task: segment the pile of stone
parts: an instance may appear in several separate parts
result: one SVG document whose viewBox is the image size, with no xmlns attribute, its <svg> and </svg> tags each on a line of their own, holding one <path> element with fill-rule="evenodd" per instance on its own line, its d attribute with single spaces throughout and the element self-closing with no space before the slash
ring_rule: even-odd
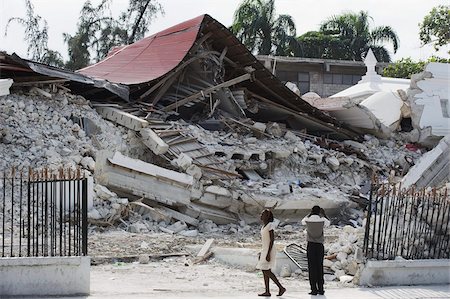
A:
<svg viewBox="0 0 450 299">
<path fill-rule="evenodd" d="M 326 246 L 328 250 L 327 255 L 324 261 L 324 266 L 330 269 L 334 272 L 334 275 L 327 275 L 324 277 L 328 280 L 332 280 L 336 279 L 342 282 L 356 282 L 359 276 L 360 268 L 363 262 L 362 251 L 362 242 L 364 238 L 364 232 L 363 228 L 355 228 L 351 226 L 344 226 L 340 235 L 337 241 Z"/>
<path fill-rule="evenodd" d="M 372 173 L 376 171 L 387 176 L 392 169 L 404 170 L 407 166 L 406 159 L 413 162 L 420 154 L 409 150 L 394 140 L 380 140 L 366 135 L 364 143 L 345 140 L 344 144 L 357 154 L 350 154 L 322 146 L 318 141 L 310 136 L 305 137 L 276 123 L 253 123 L 255 130 L 243 132 L 208 131 L 197 125 L 188 125 L 190 135 L 198 140 L 230 170 L 242 174 L 242 179 L 211 181 L 208 177 L 192 175 L 194 181 L 190 199 L 201 203 L 200 208 L 224 210 L 223 202 L 234 203 L 225 205 L 227 212 L 253 215 L 253 218 L 243 218 L 249 223 L 258 221 L 257 215 L 263 207 L 280 208 L 279 217 L 289 218 L 281 206 L 297 200 L 302 205 L 309 200 L 318 199 L 333 203 L 333 207 L 338 211 L 342 210 L 351 195 L 359 192 L 360 187 L 368 182 Z M 163 168 L 174 167 L 159 157 L 146 146 L 135 131 L 103 119 L 84 97 L 69 94 L 65 88 L 54 88 L 22 90 L 0 98 L 0 154 L 3 158 L 0 162 L 0 170 L 14 167 L 19 170 L 30 168 L 48 167 L 52 169 L 80 167 L 95 175 L 98 152 L 105 150 L 119 153 L 139 161 L 159 163 Z M 118 197 L 96 181 L 94 196 L 94 207 L 88 214 L 93 223 L 120 223 L 130 216 L 127 198 Z M 172 216 L 165 226 L 160 224 L 147 227 L 148 231 L 161 230 L 178 233 L 186 230 L 185 225 L 189 225 L 200 231 L 197 223 L 209 218 L 199 218 L 194 224 Z M 353 214 L 350 224 L 357 226 L 362 224 L 362 214 L 355 211 L 346 214 Z M 132 231 L 143 231 L 143 225 L 137 225 Z M 187 235 L 196 235 L 195 231 L 187 230 Z M 184 221 L 171 228 L 178 221 Z"/>
</svg>

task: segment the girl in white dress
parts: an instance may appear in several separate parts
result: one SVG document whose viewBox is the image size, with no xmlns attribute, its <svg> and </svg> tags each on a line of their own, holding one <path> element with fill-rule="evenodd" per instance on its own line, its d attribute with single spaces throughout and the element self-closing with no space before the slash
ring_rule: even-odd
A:
<svg viewBox="0 0 450 299">
<path fill-rule="evenodd" d="M 286 290 L 281 284 L 271 270 L 275 266 L 275 262 L 276 254 L 274 247 L 274 232 L 273 215 L 271 211 L 266 208 L 262 213 L 260 218 L 263 224 L 261 229 L 262 249 L 260 254 L 258 263 L 256 267 L 263 272 L 265 287 L 265 292 L 257 295 L 260 296 L 271 296 L 269 286 L 269 277 L 278 286 L 279 290 L 278 296 L 281 296 Z"/>
</svg>

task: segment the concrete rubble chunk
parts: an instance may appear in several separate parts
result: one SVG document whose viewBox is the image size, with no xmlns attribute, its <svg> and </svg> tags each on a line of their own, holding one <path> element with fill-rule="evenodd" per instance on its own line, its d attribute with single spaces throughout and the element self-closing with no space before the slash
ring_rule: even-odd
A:
<svg viewBox="0 0 450 299">
<path fill-rule="evenodd" d="M 148 126 L 148 122 L 142 119 L 131 114 L 112 107 L 97 107 L 96 109 L 98 113 L 104 117 L 104 118 L 114 122 L 125 127 L 135 131 L 139 131 L 144 128 Z"/>
<path fill-rule="evenodd" d="M 126 193 L 150 199 L 170 206 L 190 203 L 190 190 L 193 185 L 193 177 L 186 174 L 173 171 L 145 162 L 127 157 L 117 152 L 113 154 L 107 151 L 99 151 L 97 155 L 96 175 L 97 181 L 111 188 L 114 188 Z"/>
<path fill-rule="evenodd" d="M 258 131 L 265 132 L 266 130 L 266 126 L 267 128 L 266 124 L 260 122 L 256 122 L 253 124 L 253 128 L 257 129 Z"/>
<path fill-rule="evenodd" d="M 11 92 L 9 90 L 11 86 L 13 84 L 13 80 L 11 79 L 0 79 L 0 96 L 7 95 Z"/>
<path fill-rule="evenodd" d="M 326 162 L 332 170 L 336 171 L 339 167 L 340 164 L 338 159 L 337 158 L 333 156 L 330 156 L 325 159 Z"/>
<path fill-rule="evenodd" d="M 191 157 L 184 153 L 181 153 L 177 158 L 171 161 L 171 164 L 175 166 L 179 167 L 184 170 L 186 170 L 192 165 L 193 161 L 193 160 Z"/>
<path fill-rule="evenodd" d="M 148 128 L 144 128 L 139 131 L 142 137 L 141 139 L 143 143 L 157 155 L 165 154 L 168 151 L 169 147 L 152 129 Z"/>
<path fill-rule="evenodd" d="M 416 188 L 431 187 L 440 187 L 446 182 L 450 181 L 450 162 L 449 158 L 450 154 L 450 135 L 448 135 L 443 138 L 435 148 L 423 155 L 420 159 L 408 172 L 402 179 L 402 188 L 408 188 L 414 185 Z"/>
</svg>

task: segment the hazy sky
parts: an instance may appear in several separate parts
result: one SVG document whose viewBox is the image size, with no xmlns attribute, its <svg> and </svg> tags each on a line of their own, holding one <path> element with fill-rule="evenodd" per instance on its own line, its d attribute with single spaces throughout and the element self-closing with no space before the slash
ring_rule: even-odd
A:
<svg viewBox="0 0 450 299">
<path fill-rule="evenodd" d="M 392 47 L 388 46 L 394 61 L 403 57 L 411 57 L 415 60 L 421 59 L 423 60 L 435 53 L 431 46 L 420 47 L 418 23 L 422 21 L 424 16 L 429 13 L 432 8 L 438 5 L 446 5 L 450 2 L 446 0 L 276 0 L 276 13 L 281 14 L 290 14 L 296 23 L 297 35 L 313 30 L 318 30 L 319 24 L 330 16 L 350 11 L 355 12 L 362 10 L 367 11 L 372 18 L 371 28 L 381 25 L 389 25 L 396 31 L 400 39 L 400 47 L 395 55 L 392 51 Z M 147 35 L 157 32 L 181 22 L 206 13 L 210 15 L 226 26 L 231 25 L 234 12 L 242 0 L 159 0 L 165 11 L 165 16 L 159 16 L 150 26 L 150 30 Z M 60 52 L 66 60 L 67 57 L 67 48 L 63 41 L 62 33 L 75 33 L 80 11 L 85 0 L 32 0 L 36 13 L 47 20 L 49 28 L 49 47 Z M 0 0 L 0 50 L 5 50 L 9 53 L 15 52 L 20 56 L 26 58 L 26 44 L 23 40 L 24 32 L 23 27 L 16 23 L 10 25 L 7 36 L 4 35 L 7 21 L 10 17 L 25 17 L 25 6 L 23 0 Z M 113 0 L 113 10 L 116 16 L 127 8 L 128 0 Z M 448 58 L 448 47 L 443 51 L 438 52 L 439 56 Z M 94 4 L 98 4 L 100 0 L 90 0 Z"/>
</svg>

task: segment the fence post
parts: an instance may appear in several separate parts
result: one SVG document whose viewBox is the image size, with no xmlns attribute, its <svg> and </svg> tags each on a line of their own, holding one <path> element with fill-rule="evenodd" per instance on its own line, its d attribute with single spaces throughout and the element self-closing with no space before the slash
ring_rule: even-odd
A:
<svg viewBox="0 0 450 299">
<path fill-rule="evenodd" d="M 88 227 L 87 212 L 88 208 L 87 204 L 88 182 L 87 178 L 84 178 L 82 182 L 82 255 L 87 256 L 88 252 Z"/>
</svg>

